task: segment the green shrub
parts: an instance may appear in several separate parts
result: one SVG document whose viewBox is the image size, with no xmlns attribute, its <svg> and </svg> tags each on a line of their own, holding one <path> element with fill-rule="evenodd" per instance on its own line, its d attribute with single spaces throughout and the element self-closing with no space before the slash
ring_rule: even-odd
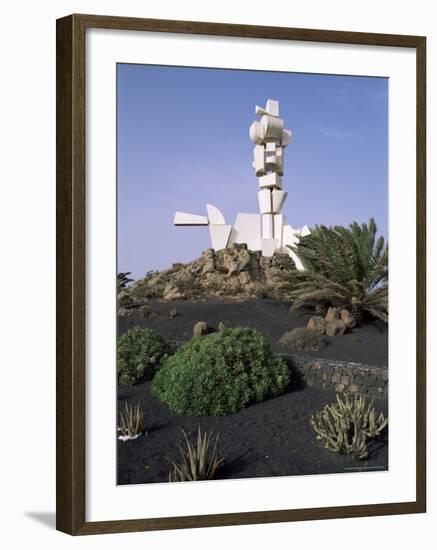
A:
<svg viewBox="0 0 437 550">
<path fill-rule="evenodd" d="M 133 327 L 124 334 L 118 337 L 117 348 L 117 362 L 118 380 L 121 385 L 131 385 L 153 377 L 158 368 L 163 362 L 172 352 L 172 348 L 163 337 L 150 329 L 138 327 Z"/>
<path fill-rule="evenodd" d="M 152 387 L 153 394 L 178 414 L 201 416 L 206 415 L 222 415 L 235 413 L 252 403 L 259 402 L 281 393 L 289 383 L 289 369 L 282 359 L 273 355 L 267 340 L 255 330 L 247 328 L 229 328 L 220 332 L 193 338 L 179 349 L 166 361 L 165 365 L 155 376 Z"/>
</svg>

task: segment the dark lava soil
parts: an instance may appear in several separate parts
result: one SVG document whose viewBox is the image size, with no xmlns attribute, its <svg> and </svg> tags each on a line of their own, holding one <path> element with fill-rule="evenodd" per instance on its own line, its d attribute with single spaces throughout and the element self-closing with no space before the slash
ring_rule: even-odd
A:
<svg viewBox="0 0 437 550">
<path fill-rule="evenodd" d="M 388 470 L 388 448 L 386 438 L 371 443 L 369 459 L 359 461 L 351 456 L 340 455 L 322 447 L 315 437 L 309 422 L 310 415 L 335 398 L 334 392 L 309 388 L 291 388 L 283 395 L 249 407 L 235 414 L 221 417 L 193 417 L 176 415 L 150 395 L 150 381 L 139 385 L 119 388 L 119 407 L 126 401 L 132 404 L 140 403 L 144 411 L 143 425 L 145 433 L 136 440 L 124 442 L 118 441 L 118 484 L 128 484 L 158 482 L 167 482 L 171 463 L 180 459 L 178 445 L 183 444 L 182 428 L 193 438 L 199 428 L 219 434 L 219 449 L 226 462 L 218 477 L 223 479 L 343 473 L 362 471 Z M 387 414 L 387 402 L 375 400 L 375 407 Z"/>
<path fill-rule="evenodd" d="M 255 299 L 243 302 L 217 299 L 213 301 L 184 301 L 172 302 L 150 301 L 153 312 L 149 317 L 143 318 L 137 311 L 128 317 L 121 317 L 118 321 L 118 332 L 123 333 L 129 328 L 136 325 L 152 328 L 170 340 L 183 341 L 191 338 L 194 324 L 199 321 L 206 321 L 212 329 L 217 329 L 219 323 L 223 322 L 227 327 L 245 326 L 257 329 L 267 337 L 275 351 L 285 353 L 289 351 L 278 343 L 279 338 L 286 332 L 300 326 L 305 326 L 314 312 L 307 308 L 290 312 L 290 304 L 274 299 Z M 388 328 L 382 321 L 367 322 L 341 336 L 327 337 L 328 345 L 319 352 L 304 352 L 309 355 L 340 360 L 360 362 L 369 365 L 388 366 Z M 177 309 L 177 316 L 170 318 L 170 309 Z"/>
</svg>

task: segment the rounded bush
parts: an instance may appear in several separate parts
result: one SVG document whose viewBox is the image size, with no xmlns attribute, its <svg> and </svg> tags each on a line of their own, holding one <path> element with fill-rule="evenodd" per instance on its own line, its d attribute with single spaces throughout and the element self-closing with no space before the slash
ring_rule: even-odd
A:
<svg viewBox="0 0 437 550">
<path fill-rule="evenodd" d="M 172 349 L 168 342 L 159 334 L 148 328 L 134 327 L 118 337 L 117 348 L 117 364 L 118 380 L 121 385 L 131 385 L 153 377 L 159 367 L 172 352 Z"/>
<path fill-rule="evenodd" d="M 273 355 L 267 340 L 255 330 L 247 328 L 229 328 L 217 333 L 195 337 L 181 347 L 170 357 L 154 378 L 151 392 L 160 400 L 165 403 L 177 414 L 200 416 L 207 415 L 223 415 L 237 412 L 252 403 L 259 402 L 279 394 L 288 386 L 290 376 L 288 367 L 280 358 Z"/>
</svg>

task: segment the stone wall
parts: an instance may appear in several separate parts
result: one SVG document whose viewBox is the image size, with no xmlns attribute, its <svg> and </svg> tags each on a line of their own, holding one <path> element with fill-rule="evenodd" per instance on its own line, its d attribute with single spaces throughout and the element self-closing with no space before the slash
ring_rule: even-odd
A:
<svg viewBox="0 0 437 550">
<path fill-rule="evenodd" d="M 340 393 L 346 392 L 359 394 L 368 396 L 372 398 L 388 398 L 388 367 L 379 367 L 352 362 L 318 358 L 293 354 L 283 355 L 282 356 L 291 367 L 295 377 L 308 386 L 314 386 L 319 388 L 333 390 Z"/>
</svg>

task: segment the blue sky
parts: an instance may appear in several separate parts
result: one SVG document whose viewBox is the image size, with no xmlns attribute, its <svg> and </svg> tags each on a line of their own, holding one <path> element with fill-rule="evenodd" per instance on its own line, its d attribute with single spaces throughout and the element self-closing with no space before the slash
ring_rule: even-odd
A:
<svg viewBox="0 0 437 550">
<path fill-rule="evenodd" d="M 210 244 L 207 227 L 173 227 L 172 222 L 175 210 L 206 215 L 206 202 L 215 205 L 224 213 L 227 223 L 233 223 L 237 212 L 258 212 L 258 183 L 252 167 L 253 145 L 249 137 L 249 127 L 255 116 L 255 104 L 263 106 L 268 98 L 280 100 L 280 117 L 293 133 L 292 143 L 285 149 L 284 189 L 290 193 L 283 209 L 289 223 L 297 228 L 305 224 L 346 225 L 354 220 L 362 222 L 374 216 L 381 234 L 387 235 L 388 213 L 388 80 L 380 78 L 139 65 L 117 64 L 117 105 L 118 271 L 130 271 L 135 278 L 143 276 L 148 270 L 163 269 L 178 261 L 186 262 L 198 257 Z"/>
</svg>

